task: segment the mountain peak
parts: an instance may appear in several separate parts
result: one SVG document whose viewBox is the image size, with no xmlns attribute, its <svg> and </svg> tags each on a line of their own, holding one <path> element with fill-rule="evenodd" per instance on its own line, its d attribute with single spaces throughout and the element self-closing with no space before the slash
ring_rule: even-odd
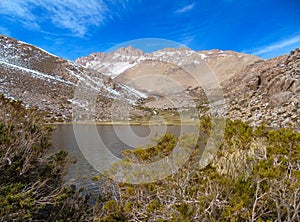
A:
<svg viewBox="0 0 300 222">
<path fill-rule="evenodd" d="M 300 50 L 296 49 L 288 55 L 280 56 L 266 61 L 255 56 L 245 54 L 232 51 L 212 50 L 194 51 L 187 48 L 167 48 L 149 53 L 145 53 L 141 50 L 128 46 L 109 53 L 93 53 L 88 56 L 76 60 L 77 64 L 52 55 L 39 48 L 5 36 L 0 35 L 0 92 L 9 98 L 22 99 L 26 105 L 38 107 L 43 110 L 49 111 L 52 115 L 71 116 L 72 105 L 78 101 L 74 97 L 74 92 L 78 81 L 86 80 L 89 85 L 85 88 L 89 90 L 96 90 L 99 95 L 99 101 L 97 101 L 97 120 L 109 119 L 111 114 L 112 102 L 115 98 L 120 98 L 133 104 L 138 101 L 142 101 L 141 105 L 145 107 L 167 109 L 171 107 L 161 95 L 172 96 L 177 108 L 191 106 L 186 98 L 187 93 L 194 100 L 201 104 L 204 92 L 199 84 L 193 82 L 193 76 L 186 72 L 184 67 L 199 64 L 199 70 L 207 64 L 210 68 L 225 93 L 225 97 L 229 106 L 227 113 L 221 113 L 233 119 L 241 119 L 252 123 L 256 125 L 266 121 L 271 127 L 291 126 L 299 126 L 300 104 L 299 100 L 300 86 L 299 68 L 300 64 Z M 184 88 L 175 88 L 167 81 L 162 80 L 171 78 Z M 153 73 L 158 74 L 160 78 L 154 79 Z M 148 77 L 146 80 L 139 76 Z M 152 98 L 142 100 L 148 96 Z M 137 80 L 143 80 L 142 84 Z M 201 79 L 201 70 L 199 74 Z"/>
<path fill-rule="evenodd" d="M 131 45 L 130 45 L 126 47 L 122 47 L 111 53 L 115 53 L 115 54 L 117 53 L 125 55 L 141 55 L 145 53 L 142 50 L 133 48 Z"/>
<path fill-rule="evenodd" d="M 222 67 L 229 66 L 231 71 L 226 72 L 226 78 L 229 76 L 234 75 L 235 71 L 232 71 L 235 67 L 236 63 L 240 63 L 240 67 L 236 69 L 238 71 L 246 65 L 261 59 L 255 56 L 230 51 L 216 50 L 195 51 L 187 47 L 175 48 L 166 48 L 148 53 L 143 52 L 142 50 L 133 48 L 132 46 L 119 48 L 115 51 L 108 53 L 96 53 L 77 59 L 76 63 L 101 72 L 105 75 L 114 78 L 116 77 L 126 70 L 146 60 L 152 60 L 163 61 L 179 65 L 187 65 L 193 63 L 198 64 L 200 60 L 204 60 L 209 63 L 209 65 Z M 224 74 L 220 79 L 224 79 Z"/>
</svg>

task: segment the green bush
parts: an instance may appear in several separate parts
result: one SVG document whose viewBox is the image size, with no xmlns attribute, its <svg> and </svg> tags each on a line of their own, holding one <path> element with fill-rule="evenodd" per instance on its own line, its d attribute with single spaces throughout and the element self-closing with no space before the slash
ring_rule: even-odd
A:
<svg viewBox="0 0 300 222">
<path fill-rule="evenodd" d="M 121 183 L 107 183 L 104 189 L 110 189 L 113 185 L 114 189 L 111 196 L 116 215 L 121 215 L 130 221 L 140 220 L 145 221 L 276 221 L 298 221 L 300 216 L 300 134 L 289 129 L 269 130 L 264 126 L 254 129 L 241 121 L 235 121 L 227 120 L 225 132 L 220 149 L 210 164 L 203 168 L 194 164 L 195 160 L 193 154 L 185 165 L 175 173 L 164 179 L 150 184 L 133 185 Z M 123 154 L 131 160 L 152 162 L 158 154 L 167 150 L 166 156 L 169 152 L 169 143 L 162 143 L 154 148 L 128 151 Z M 201 121 L 201 129 L 203 134 L 208 136 L 212 123 L 208 117 L 204 117 Z M 112 202 L 107 202 L 102 210 L 100 217 L 106 218 L 114 214 L 114 209 L 105 207 Z M 202 135 L 200 139 L 206 139 Z M 169 134 L 166 138 L 170 138 Z"/>
<path fill-rule="evenodd" d="M 67 153 L 62 151 L 52 155 L 47 154 L 51 146 L 50 138 L 51 132 L 51 128 L 45 124 L 41 115 L 36 109 L 27 110 L 22 105 L 20 101 L 12 101 L 1 96 L 0 101 L 0 184 L 0 221 L 81 221 L 92 217 L 92 209 L 88 202 L 88 196 L 84 196 L 74 187 L 66 188 L 62 181 L 62 176 L 65 170 L 65 166 Z"/>
</svg>

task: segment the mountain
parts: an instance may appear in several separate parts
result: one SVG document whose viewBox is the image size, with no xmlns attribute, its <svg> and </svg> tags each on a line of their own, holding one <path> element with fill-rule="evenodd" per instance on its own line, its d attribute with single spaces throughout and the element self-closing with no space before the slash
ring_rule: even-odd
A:
<svg viewBox="0 0 300 222">
<path fill-rule="evenodd" d="M 245 121 L 254 126 L 265 123 L 270 127 L 283 127 L 290 126 L 299 129 L 300 111 L 300 50 L 296 49 L 288 55 L 284 55 L 268 60 L 264 60 L 255 56 L 231 51 L 211 50 L 197 52 L 186 48 L 169 48 L 149 53 L 131 47 L 121 48 L 111 53 L 95 53 L 78 59 L 74 62 L 60 58 L 32 45 L 1 35 L 0 40 L 0 92 L 7 97 L 17 100 L 22 100 L 25 105 L 30 107 L 34 106 L 46 112 L 47 118 L 70 120 L 78 120 L 90 118 L 100 121 L 110 120 L 116 112 L 119 119 L 142 118 L 157 114 L 157 111 L 166 111 L 172 108 L 170 119 L 174 114 L 175 108 L 202 107 L 199 111 L 200 115 L 212 113 L 214 104 L 208 104 L 208 97 L 216 93 L 218 86 L 226 101 L 227 109 L 218 111 L 218 115 Z M 213 97 L 213 103 L 217 104 L 221 101 L 219 97 Z M 128 107 L 132 110 L 127 117 L 124 107 Z"/>
<path fill-rule="evenodd" d="M 168 48 L 150 53 L 145 53 L 139 49 L 135 49 L 130 46 L 126 48 L 121 48 L 113 52 L 107 53 L 93 53 L 88 56 L 77 59 L 75 62 L 84 66 L 101 72 L 105 75 L 118 79 L 121 82 L 128 82 L 128 80 L 132 79 L 148 70 L 145 66 L 149 65 L 149 61 L 151 61 L 151 65 L 155 66 L 155 70 L 161 74 L 165 73 L 169 67 L 165 66 L 164 62 L 178 67 L 183 67 L 190 64 L 199 64 L 200 61 L 205 61 L 210 67 L 221 84 L 244 69 L 248 65 L 258 61 L 262 61 L 262 59 L 256 56 L 230 51 L 215 50 L 197 51 L 197 52 L 187 48 Z M 191 82 L 191 74 L 190 77 L 184 77 L 182 81 Z M 175 72 L 178 70 L 174 69 L 168 72 Z"/>
<path fill-rule="evenodd" d="M 156 97 L 143 105 L 152 108 L 176 108 L 190 105 L 187 101 L 188 98 L 201 103 L 207 100 L 206 95 L 210 91 L 214 92 L 213 87 L 208 87 L 208 84 L 211 79 L 211 75 L 215 77 L 219 85 L 225 84 L 227 80 L 239 73 L 248 65 L 258 61 L 263 61 L 260 57 L 229 51 L 215 50 L 199 51 L 197 52 L 187 48 L 168 48 L 150 53 L 145 53 L 139 49 L 135 49 L 130 46 L 126 48 L 121 48 L 113 52 L 107 53 L 92 53 L 91 55 L 77 59 L 76 63 L 103 73 L 105 75 L 113 78 L 116 82 L 128 85 L 151 96 Z M 194 74 L 200 74 L 198 81 L 191 72 L 196 71 Z"/>
<path fill-rule="evenodd" d="M 96 92 L 97 102 L 97 115 L 99 119 L 109 118 L 111 113 L 109 109 L 114 99 L 121 99 L 126 101 L 131 104 L 137 103 L 141 98 L 145 97 L 145 95 L 123 84 L 116 83 L 110 78 L 96 71 L 84 67 L 71 61 L 65 60 L 49 53 L 37 47 L 2 35 L 0 35 L 0 92 L 7 97 L 17 100 L 22 100 L 26 106 L 35 106 L 49 113 L 49 118 L 54 118 L 71 119 L 72 111 L 72 105 L 77 102 L 74 100 L 74 96 L 80 87 L 78 85 L 79 81 L 88 90 L 94 90 L 94 95 Z M 86 92 L 81 94 L 86 96 Z"/>
<path fill-rule="evenodd" d="M 234 119 L 241 119 L 248 122 L 252 125 L 259 125 L 264 122 L 271 127 L 281 127 L 290 126 L 299 128 L 300 111 L 299 106 L 299 69 L 300 71 L 299 49 L 292 51 L 290 55 L 284 55 L 268 60 L 264 60 L 255 56 L 231 51 L 213 50 L 199 51 L 197 52 L 190 49 L 184 48 L 175 49 L 169 48 L 149 53 L 145 53 L 140 50 L 127 47 L 108 53 L 93 53 L 88 56 L 77 59 L 76 63 L 95 70 L 100 71 L 105 75 L 111 77 L 117 82 L 126 84 L 143 92 L 150 96 L 154 96 L 155 99 L 146 100 L 143 105 L 147 107 L 159 109 L 177 108 L 190 105 L 185 102 L 189 98 L 200 100 L 200 104 L 205 102 L 205 96 L 215 90 L 212 86 L 210 90 L 202 90 L 207 86 L 210 79 L 203 78 L 201 81 L 205 85 L 199 86 L 189 71 L 191 67 L 197 65 L 201 77 L 203 73 L 208 72 L 216 77 L 226 99 L 227 111 L 219 114 Z"/>
<path fill-rule="evenodd" d="M 281 56 L 265 61 L 260 61 L 248 66 L 239 74 L 230 79 L 224 87 L 226 90 L 229 103 L 229 109 L 228 116 L 233 119 L 241 119 L 251 123 L 254 125 L 259 125 L 264 122 L 268 123 L 269 126 L 277 128 L 289 126 L 294 127 L 300 130 L 300 49 L 296 49 L 289 54 Z"/>
</svg>

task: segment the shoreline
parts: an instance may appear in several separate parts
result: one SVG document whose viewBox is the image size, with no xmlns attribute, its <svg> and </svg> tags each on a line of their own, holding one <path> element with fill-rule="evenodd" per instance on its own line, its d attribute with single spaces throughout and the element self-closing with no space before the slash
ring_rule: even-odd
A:
<svg viewBox="0 0 300 222">
<path fill-rule="evenodd" d="M 76 125 L 74 124 L 83 125 L 100 125 L 107 126 L 118 125 L 122 126 L 123 125 L 142 126 L 156 126 L 165 125 L 170 126 L 189 125 L 199 125 L 199 121 L 180 122 L 164 122 L 160 124 L 154 123 L 149 123 L 148 121 L 142 122 L 144 121 L 138 122 L 134 121 L 130 121 L 126 122 L 122 121 L 110 122 L 112 121 L 104 121 L 102 122 L 58 122 L 48 123 L 46 124 L 53 125 Z"/>
</svg>

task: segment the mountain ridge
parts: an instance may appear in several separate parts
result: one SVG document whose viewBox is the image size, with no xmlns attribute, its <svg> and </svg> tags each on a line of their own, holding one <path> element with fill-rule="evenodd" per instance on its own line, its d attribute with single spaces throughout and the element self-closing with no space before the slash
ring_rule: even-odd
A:
<svg viewBox="0 0 300 222">
<path fill-rule="evenodd" d="M 86 112 L 86 107 L 74 98 L 78 82 L 86 82 L 84 90 L 91 90 L 97 93 L 96 104 L 96 112 L 93 117 L 97 121 L 108 120 L 112 118 L 113 100 L 124 100 L 133 108 L 131 117 L 121 117 L 127 119 L 152 115 L 156 115 L 157 110 L 180 109 L 191 106 L 188 99 L 195 101 L 195 105 L 209 108 L 205 101 L 206 95 L 202 88 L 190 79 L 185 67 L 192 65 L 197 65 L 201 67 L 202 63 L 208 65 L 218 80 L 228 107 L 226 112 L 219 115 L 235 119 L 240 119 L 254 126 L 266 123 L 271 127 L 285 127 L 290 126 L 299 128 L 300 105 L 299 101 L 300 93 L 300 50 L 296 49 L 289 54 L 265 60 L 255 56 L 231 51 L 214 50 L 208 51 L 194 51 L 187 48 L 174 49 L 168 48 L 149 53 L 131 47 L 119 49 L 109 53 L 95 53 L 83 58 L 79 58 L 74 62 L 60 58 L 34 46 L 5 36 L 0 35 L 0 92 L 7 97 L 23 101 L 25 105 L 34 106 L 49 113 L 48 118 L 72 120 L 72 108 L 77 105 Z M 164 78 L 172 77 L 182 88 L 177 88 L 156 79 L 152 79 L 151 69 Z M 133 84 L 135 79 L 140 78 L 140 74 L 151 78 L 143 82 Z M 171 104 L 166 103 L 166 97 L 171 99 Z M 149 90 L 151 80 L 153 89 Z M 207 114 L 201 110 L 200 115 Z"/>
<path fill-rule="evenodd" d="M 239 61 L 248 60 L 244 62 L 248 64 L 258 60 L 264 60 L 256 56 L 240 53 L 229 50 L 225 51 L 216 49 L 210 50 L 205 50 L 195 51 L 188 48 L 168 48 L 162 49 L 148 53 L 144 52 L 139 49 L 134 49 L 131 45 L 126 48 L 120 48 L 115 51 L 106 53 L 104 52 L 93 53 L 87 56 L 76 59 L 75 62 L 84 66 L 101 72 L 105 75 L 115 78 L 116 77 L 126 70 L 138 64 L 143 61 L 148 60 L 152 60 L 163 61 L 178 65 L 180 66 L 185 64 L 192 63 L 198 63 L 199 59 L 206 61 L 210 65 L 216 68 L 221 63 L 229 59 L 225 57 L 232 57 L 239 58 Z"/>
<path fill-rule="evenodd" d="M 84 67 L 71 61 L 63 59 L 32 45 L 1 35 L 0 36 L 0 92 L 6 96 L 18 100 L 22 100 L 27 106 L 35 106 L 42 110 L 46 111 L 56 118 L 71 119 L 72 113 L 72 104 L 74 95 L 78 82 L 82 81 L 88 83 L 87 88 L 92 88 L 97 91 L 101 98 L 98 107 L 99 113 L 103 113 L 103 117 L 98 118 L 108 118 L 110 115 L 109 111 L 106 111 L 108 101 L 111 101 L 116 98 L 116 95 L 121 95 L 127 102 L 135 103 L 144 96 L 143 94 L 122 84 L 114 83 L 110 78 L 105 76 L 100 73 Z"/>
</svg>

